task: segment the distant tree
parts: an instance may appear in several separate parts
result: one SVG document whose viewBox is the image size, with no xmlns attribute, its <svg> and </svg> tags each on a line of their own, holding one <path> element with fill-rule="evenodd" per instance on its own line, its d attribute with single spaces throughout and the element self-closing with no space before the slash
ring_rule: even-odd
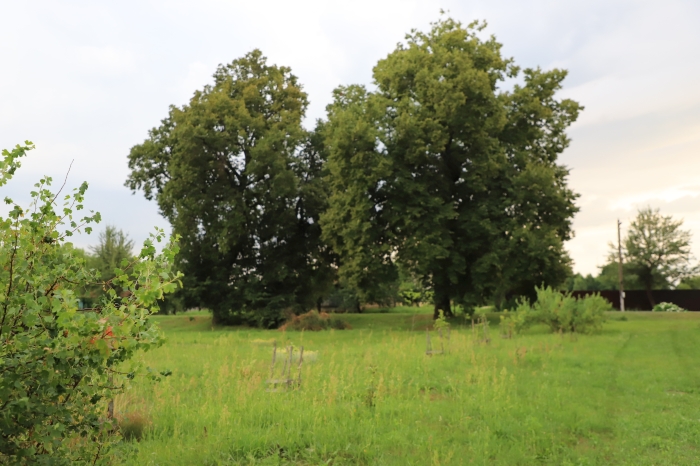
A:
<svg viewBox="0 0 700 466">
<path fill-rule="evenodd" d="M 569 277 L 562 288 L 568 291 L 596 291 L 604 289 L 598 279 L 591 274 L 584 276 L 580 273 L 576 273 Z"/>
<path fill-rule="evenodd" d="M 104 231 L 98 234 L 98 244 L 89 248 L 92 253 L 91 258 L 91 265 L 96 269 L 104 281 L 114 276 L 114 269 L 121 267 L 123 259 L 129 261 L 133 259 L 134 242 L 129 238 L 127 234 L 113 226 L 107 225 Z"/>
<path fill-rule="evenodd" d="M 673 220 L 672 216 L 663 216 L 658 209 L 653 210 L 648 207 L 638 211 L 637 217 L 630 225 L 626 236 L 623 241 L 623 256 L 630 271 L 636 275 L 646 291 L 650 304 L 655 305 L 651 290 L 657 288 L 667 288 L 676 284 L 684 278 L 692 276 L 698 269 L 691 266 L 692 255 L 690 247 L 691 241 L 691 232 L 681 229 L 683 220 Z M 616 253 L 611 251 L 611 262 Z"/>
<path fill-rule="evenodd" d="M 412 274 L 431 285 L 436 317 L 441 309 L 450 316 L 452 301 L 468 308 L 494 300 L 499 304 L 518 295 L 534 295 L 535 285 L 560 285 L 570 273 L 570 260 L 562 244 L 572 236 L 571 219 L 578 208 L 573 204 L 577 196 L 566 186 L 567 169 L 557 163 L 557 157 L 570 143 L 564 131 L 576 118 L 582 106 L 570 100 L 554 98 L 567 72 L 560 70 L 526 69 L 523 74 L 523 84 L 504 91 L 504 80 L 519 75 L 519 68 L 500 54 L 501 45 L 493 38 L 480 40 L 481 24 L 466 26 L 448 18 L 435 23 L 429 33 L 411 32 L 406 41 L 373 68 L 376 91 L 370 92 L 360 85 L 336 88 L 325 128 L 331 195 L 328 209 L 321 217 L 324 237 L 340 256 L 340 276 L 370 299 L 380 285 L 397 279 L 396 263 L 402 263 Z"/>
<path fill-rule="evenodd" d="M 568 279 L 565 288 L 570 291 L 577 290 L 599 291 L 604 290 L 619 290 L 618 266 L 617 262 L 609 262 L 603 266 L 600 266 L 598 275 L 594 276 L 591 273 L 584 276 L 578 273 Z M 644 289 L 638 278 L 629 264 L 624 264 L 624 290 L 640 290 Z"/>
<path fill-rule="evenodd" d="M 133 190 L 142 189 L 148 199 L 156 199 L 162 213 L 182 239 L 177 264 L 185 275 L 184 297 L 187 306 L 206 306 L 212 309 L 216 321 L 223 323 L 249 322 L 271 327 L 282 321 L 285 308 L 301 311 L 317 305 L 320 294 L 332 285 L 333 275 L 329 267 L 331 251 L 320 242 L 319 214 L 324 209 L 328 194 L 321 176 L 324 169 L 324 155 L 321 137 L 304 130 L 301 125 L 307 106 L 307 96 L 289 68 L 269 65 L 260 51 L 256 50 L 228 65 L 220 65 L 214 76 L 214 83 L 195 93 L 189 104 L 181 108 L 171 107 L 169 115 L 160 126 L 151 130 L 145 142 L 132 148 L 129 158 L 130 176 L 125 184 Z"/>
<path fill-rule="evenodd" d="M 700 290 L 700 276 L 696 275 L 681 279 L 681 280 L 675 289 L 686 290 Z"/>
<path fill-rule="evenodd" d="M 596 279 L 600 285 L 601 290 L 619 290 L 619 266 L 617 261 L 614 262 L 609 262 L 600 268 L 600 271 Z M 630 263 L 623 263 L 623 285 L 625 290 L 641 290 L 645 289 L 643 284 L 637 275 L 637 271 Z"/>
</svg>

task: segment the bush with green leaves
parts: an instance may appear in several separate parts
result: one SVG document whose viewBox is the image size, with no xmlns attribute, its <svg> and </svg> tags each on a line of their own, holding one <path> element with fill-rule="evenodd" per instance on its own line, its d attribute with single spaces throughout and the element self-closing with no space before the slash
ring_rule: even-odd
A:
<svg viewBox="0 0 700 466">
<path fill-rule="evenodd" d="M 450 328 L 450 324 L 448 320 L 446 319 L 445 314 L 443 310 L 439 310 L 439 312 L 438 317 L 434 320 L 433 324 L 433 328 L 436 330 L 448 329 Z"/>
<path fill-rule="evenodd" d="M 536 316 L 533 312 L 529 304 L 526 300 L 520 300 L 514 311 L 504 310 L 500 317 L 500 325 L 501 333 L 504 337 L 509 338 L 527 328 L 532 324 L 536 322 Z"/>
<path fill-rule="evenodd" d="M 0 398 L 0 464 L 101 464 L 109 461 L 111 446 L 121 438 L 108 412 L 108 401 L 126 389 L 130 379 L 138 375 L 158 378 L 159 374 L 130 360 L 137 352 L 158 346 L 163 340 L 160 332 L 148 316 L 158 310 L 157 301 L 177 287 L 180 276 L 171 266 L 178 247 L 171 241 L 158 255 L 155 244 L 164 240 L 164 232 L 151 235 L 135 258 L 122 261 L 113 271 L 111 278 L 104 280 L 97 271 L 87 268 L 85 259 L 68 245 L 71 236 L 82 231 L 89 233 L 92 225 L 100 220 L 99 212 L 80 217 L 87 183 L 62 196 L 49 190 L 52 179 L 44 176 L 31 193 L 31 205 L 24 209 L 7 197 L 5 201 L 10 207 L 8 218 L 0 218 Z M 9 151 L 3 150 L 0 165 L 0 186 L 4 186 L 20 166 L 20 159 L 34 146 L 28 142 Z M 97 284 L 108 290 L 92 307 L 80 309 L 78 297 L 83 289 Z M 123 290 L 119 296 L 114 288 Z"/>
<path fill-rule="evenodd" d="M 652 310 L 654 312 L 687 312 L 687 310 L 675 304 L 666 302 L 662 302 L 655 305 Z"/>
<path fill-rule="evenodd" d="M 536 288 L 537 299 L 532 305 L 526 300 L 520 301 L 515 312 L 504 315 L 502 321 L 504 327 L 510 326 L 516 333 L 535 323 L 542 323 L 548 326 L 554 332 L 591 333 L 600 331 L 606 319 L 605 312 L 612 310 L 612 305 L 598 294 L 590 295 L 580 298 L 576 298 L 567 293 L 562 293 L 549 287 Z"/>
</svg>

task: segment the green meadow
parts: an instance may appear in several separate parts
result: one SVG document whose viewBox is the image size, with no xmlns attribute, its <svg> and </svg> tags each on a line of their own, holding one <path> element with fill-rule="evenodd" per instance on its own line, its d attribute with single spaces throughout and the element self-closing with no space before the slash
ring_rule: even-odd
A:
<svg viewBox="0 0 700 466">
<path fill-rule="evenodd" d="M 426 355 L 426 331 L 432 316 L 410 310 L 345 316 L 354 329 L 317 332 L 300 332 L 212 327 L 210 315 L 203 313 L 156 317 L 168 339 L 163 346 L 142 356 L 146 364 L 173 372 L 159 384 L 138 378 L 129 393 L 116 400 L 116 414 L 144 429 L 141 439 L 125 442 L 119 462 L 136 465 L 275 465 L 279 464 L 418 465 L 484 464 L 507 465 L 688 465 L 700 463 L 700 313 L 659 314 L 645 313 L 611 313 L 602 333 L 595 335 L 551 334 L 539 326 L 511 339 L 500 338 L 494 317 L 489 343 L 461 321 L 454 321 L 444 354 Z M 280 347 L 276 371 L 281 371 L 285 346 L 304 347 L 305 359 L 301 371 L 301 386 L 290 390 L 268 391 L 273 340 Z M 440 340 L 432 333 L 433 349 Z"/>
</svg>

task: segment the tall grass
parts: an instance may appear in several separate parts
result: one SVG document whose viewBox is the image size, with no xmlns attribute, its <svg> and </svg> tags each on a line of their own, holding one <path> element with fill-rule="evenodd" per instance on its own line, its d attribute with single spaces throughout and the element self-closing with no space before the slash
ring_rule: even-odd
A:
<svg viewBox="0 0 700 466">
<path fill-rule="evenodd" d="M 138 380 L 127 398 L 116 402 L 126 412 L 131 404 L 148 415 L 148 424 L 140 442 L 127 443 L 122 458 L 126 464 L 368 464 L 424 465 L 429 464 L 695 464 L 700 440 L 700 378 L 694 369 L 700 361 L 699 315 L 689 313 L 672 315 L 632 315 L 629 321 L 610 321 L 601 335 L 586 336 L 552 335 L 537 327 L 511 340 L 496 338 L 486 345 L 473 338 L 470 327 L 454 328 L 445 355 L 425 356 L 425 319 L 400 314 L 361 316 L 351 322 L 355 331 L 293 332 L 212 329 L 207 317 L 168 316 L 159 318 L 169 340 L 164 347 L 145 355 L 146 363 L 173 370 L 173 375 L 156 384 Z M 290 344 L 315 353 L 315 359 L 303 365 L 301 388 L 282 392 L 266 392 L 273 338 L 280 348 Z"/>
</svg>

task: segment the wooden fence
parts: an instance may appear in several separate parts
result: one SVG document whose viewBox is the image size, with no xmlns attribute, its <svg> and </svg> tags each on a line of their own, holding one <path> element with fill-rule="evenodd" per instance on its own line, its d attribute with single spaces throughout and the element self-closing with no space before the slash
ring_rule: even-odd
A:
<svg viewBox="0 0 700 466">
<path fill-rule="evenodd" d="M 667 302 L 675 304 L 689 311 L 700 311 L 700 290 L 652 290 L 652 296 L 655 303 Z M 625 292 L 625 306 L 626 310 L 651 310 L 652 306 L 645 290 L 629 290 Z M 593 294 L 598 293 L 612 304 L 614 308 L 619 310 L 619 291 L 615 290 L 589 291 L 582 291 L 572 291 L 571 294 L 576 297 L 581 297 Z"/>
</svg>

